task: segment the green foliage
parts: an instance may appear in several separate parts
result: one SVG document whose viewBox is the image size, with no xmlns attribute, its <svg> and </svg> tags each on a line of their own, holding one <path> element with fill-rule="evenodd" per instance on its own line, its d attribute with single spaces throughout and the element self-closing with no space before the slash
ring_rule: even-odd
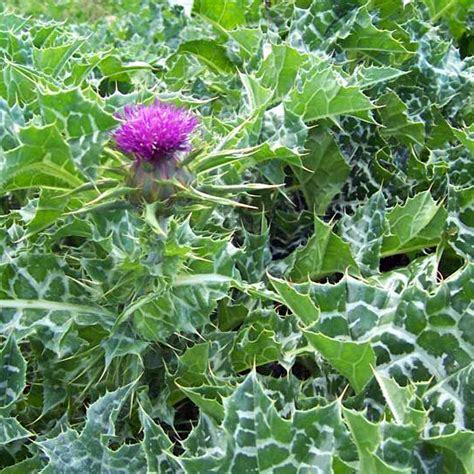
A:
<svg viewBox="0 0 474 474">
<path fill-rule="evenodd" d="M 470 2 L 432 0 L 310 1 L 210 0 L 28 1 L 9 0 L 0 9 L 0 473 L 114 473 L 301 472 L 344 473 L 473 472 L 474 308 L 473 128 Z M 199 118 L 199 130 L 183 163 L 190 180 L 162 182 L 170 197 L 158 202 L 142 203 L 130 183 L 132 159 L 116 149 L 111 133 L 121 120 L 116 114 L 126 105 L 152 102 L 155 98 L 187 108 Z"/>
</svg>

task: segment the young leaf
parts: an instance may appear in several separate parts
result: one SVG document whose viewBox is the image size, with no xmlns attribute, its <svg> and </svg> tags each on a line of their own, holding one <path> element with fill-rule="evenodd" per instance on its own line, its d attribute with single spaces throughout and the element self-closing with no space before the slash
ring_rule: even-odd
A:
<svg viewBox="0 0 474 474">
<path fill-rule="evenodd" d="M 339 40 L 339 44 L 347 51 L 352 52 L 360 52 L 376 60 L 380 61 L 384 54 L 397 55 L 402 55 L 403 58 L 409 57 L 412 53 L 406 49 L 402 42 L 394 37 L 390 31 L 378 29 L 373 25 L 371 16 L 366 8 L 361 8 L 357 13 L 354 24 L 349 35 Z"/>
<path fill-rule="evenodd" d="M 366 204 L 358 208 L 352 216 L 344 216 L 339 223 L 340 233 L 344 240 L 349 243 L 355 260 L 359 266 L 363 275 L 368 276 L 378 271 L 380 257 L 380 253 L 386 224 L 385 219 L 385 199 L 382 192 L 380 191 L 370 197 Z"/>
<path fill-rule="evenodd" d="M 363 94 L 359 87 L 346 85 L 333 67 L 322 62 L 300 70 L 297 77 L 296 84 L 289 93 L 287 98 L 284 102 L 285 109 L 295 115 L 302 117 L 305 122 L 310 122 L 325 119 L 335 120 L 342 115 L 370 118 L 366 113 L 375 107 L 367 96 Z"/>
<path fill-rule="evenodd" d="M 380 130 L 381 137 L 395 137 L 402 143 L 406 145 L 415 144 L 423 146 L 425 139 L 425 131 L 423 122 L 415 122 L 409 119 L 407 113 L 407 107 L 395 93 L 391 92 L 381 96 L 376 103 L 381 107 L 378 111 L 381 117 L 384 128 Z"/>
<path fill-rule="evenodd" d="M 231 29 L 246 23 L 245 12 L 246 3 L 242 0 L 198 0 L 193 3 L 193 12 L 204 16 L 217 23 L 226 29 Z"/>
<path fill-rule="evenodd" d="M 319 309 L 313 302 L 308 294 L 299 293 L 290 283 L 273 277 L 269 275 L 270 282 L 281 298 L 283 302 L 305 326 L 310 326 L 318 322 L 320 314 Z"/>
<path fill-rule="evenodd" d="M 353 76 L 356 84 L 363 89 L 372 87 L 378 84 L 388 82 L 409 73 L 408 71 L 405 71 L 388 66 L 384 66 L 380 67 L 376 66 L 359 66 L 356 70 Z"/>
<path fill-rule="evenodd" d="M 436 245 L 440 241 L 445 225 L 447 213 L 444 207 L 434 201 L 429 190 L 416 195 L 415 197 L 408 199 L 404 205 L 398 205 L 386 214 L 387 222 L 387 230 L 382 245 L 382 256 L 387 256 L 414 251 Z"/>
<path fill-rule="evenodd" d="M 208 40 L 196 40 L 194 41 L 188 41 L 181 44 L 178 50 L 178 54 L 191 54 L 195 56 L 203 63 L 213 70 L 222 73 L 230 73 L 234 71 L 234 66 L 226 54 L 225 49 L 214 41 Z"/>
<path fill-rule="evenodd" d="M 299 69 L 305 60 L 305 56 L 296 50 L 285 44 L 272 44 L 270 53 L 262 63 L 257 75 L 264 87 L 274 89 L 273 98 L 275 102 L 280 101 L 284 98 L 293 85 Z"/>
<path fill-rule="evenodd" d="M 376 365 L 375 356 L 370 343 L 361 343 L 334 339 L 321 334 L 303 330 L 303 334 L 312 347 L 318 351 L 338 372 L 347 377 L 356 393 L 360 393 L 367 384 L 372 378 L 371 368 Z"/>
<path fill-rule="evenodd" d="M 298 249 L 283 261 L 288 266 L 287 273 L 290 279 L 297 282 L 303 281 L 309 278 L 316 280 L 333 273 L 349 271 L 357 273 L 357 266 L 351 254 L 349 246 L 332 231 L 332 226 L 325 223 L 315 216 L 314 219 L 314 234 L 309 240 L 306 245 Z"/>
<path fill-rule="evenodd" d="M 339 148 L 331 133 L 326 130 L 322 129 L 310 132 L 306 145 L 307 151 L 302 160 L 304 168 L 300 167 L 294 167 L 293 170 L 299 182 L 309 208 L 319 215 L 323 215 L 334 196 L 340 192 L 348 177 L 350 172 L 350 167 L 341 153 Z"/>
</svg>

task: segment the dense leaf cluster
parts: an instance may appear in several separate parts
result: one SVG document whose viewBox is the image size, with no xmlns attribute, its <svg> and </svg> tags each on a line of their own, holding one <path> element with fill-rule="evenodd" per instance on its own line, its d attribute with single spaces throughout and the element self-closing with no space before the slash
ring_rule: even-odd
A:
<svg viewBox="0 0 474 474">
<path fill-rule="evenodd" d="M 0 11 L 0 472 L 91 473 L 329 472 L 342 473 L 474 472 L 474 405 L 474 226 L 472 69 L 472 19 L 469 1 L 407 0 L 300 0 L 263 2 L 259 0 L 194 0 L 192 17 L 184 12 L 181 1 L 123 0 L 103 4 L 104 16 L 82 23 L 87 11 L 75 12 L 67 0 L 73 21 L 64 22 Z M 128 184 L 131 160 L 116 149 L 111 136 L 124 105 L 151 102 L 156 98 L 193 110 L 201 123 L 185 165 L 193 178 L 189 184 L 166 183 L 175 190 L 168 200 L 149 204 L 137 200 Z"/>
</svg>

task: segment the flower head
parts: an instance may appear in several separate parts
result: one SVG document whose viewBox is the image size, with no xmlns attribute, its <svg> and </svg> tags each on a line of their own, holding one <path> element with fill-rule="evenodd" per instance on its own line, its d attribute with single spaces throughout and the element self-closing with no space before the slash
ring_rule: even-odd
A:
<svg viewBox="0 0 474 474">
<path fill-rule="evenodd" d="M 168 160 L 178 161 L 180 152 L 190 151 L 189 135 L 194 131 L 198 124 L 197 118 L 185 110 L 172 105 L 157 101 L 149 106 L 126 106 L 120 116 L 124 121 L 113 134 L 117 145 L 124 152 L 134 155 L 137 162 L 145 161 L 161 167 Z"/>
</svg>

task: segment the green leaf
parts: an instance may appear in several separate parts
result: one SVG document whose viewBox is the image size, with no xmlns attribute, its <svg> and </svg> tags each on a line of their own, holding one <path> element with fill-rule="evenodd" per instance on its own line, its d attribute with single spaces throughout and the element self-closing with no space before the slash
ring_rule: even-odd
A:
<svg viewBox="0 0 474 474">
<path fill-rule="evenodd" d="M 471 126 L 463 129 L 457 129 L 450 126 L 450 128 L 455 137 L 468 149 L 471 154 L 474 154 L 474 140 L 473 136 L 474 132 L 474 127 L 471 123 Z"/>
<path fill-rule="evenodd" d="M 265 112 L 263 116 L 262 131 L 263 137 L 267 139 L 275 147 L 287 147 L 295 149 L 298 153 L 304 149 L 304 144 L 308 134 L 308 128 L 304 123 L 301 117 L 290 112 L 284 109 L 283 104 L 279 104 Z"/>
<path fill-rule="evenodd" d="M 450 131 L 444 131 L 445 137 L 445 142 L 452 140 L 453 136 L 460 141 L 462 145 L 456 152 L 452 151 L 448 162 L 450 183 L 451 185 L 459 187 L 470 187 L 472 183 L 472 175 L 474 172 L 474 160 L 471 159 L 474 154 L 474 127 L 467 128 L 463 130 L 456 129 L 448 125 Z"/>
<path fill-rule="evenodd" d="M 452 451 L 457 458 L 461 461 L 466 473 L 472 472 L 474 468 L 474 435 L 472 431 L 466 431 L 462 432 L 456 432 L 449 435 L 430 438 L 426 440 L 431 444 Z"/>
<path fill-rule="evenodd" d="M 340 234 L 345 241 L 349 243 L 353 255 L 363 275 L 367 276 L 378 272 L 381 248 L 386 225 L 385 218 L 385 199 L 382 192 L 380 191 L 370 197 L 366 204 L 358 208 L 354 214 L 350 216 L 346 215 L 339 221 Z"/>
<path fill-rule="evenodd" d="M 0 77 L 0 96 L 6 99 L 8 103 L 12 106 L 16 103 L 21 106 L 33 104 L 37 97 L 36 89 L 38 84 L 43 84 L 46 82 L 42 75 L 31 69 L 22 65 L 11 62 L 6 63 L 2 62 L 3 73 Z"/>
<path fill-rule="evenodd" d="M 406 145 L 414 144 L 423 145 L 425 140 L 425 128 L 423 123 L 410 120 L 407 113 L 407 107 L 395 93 L 391 92 L 382 96 L 378 99 L 377 104 L 382 107 L 378 111 L 381 117 L 384 128 L 380 130 L 381 137 L 395 137 L 402 143 Z"/>
<path fill-rule="evenodd" d="M 142 337 L 149 341 L 164 340 L 176 331 L 194 332 L 209 322 L 209 318 L 219 299 L 224 297 L 231 281 L 229 277 L 218 274 L 201 274 L 188 278 L 183 278 L 179 285 L 160 294 L 150 294 L 142 298 L 128 308 L 123 316 L 133 315 L 135 328 Z"/>
<path fill-rule="evenodd" d="M 202 156 L 197 158 L 190 163 L 190 168 L 197 173 L 209 172 L 222 166 L 236 165 L 243 169 L 268 161 L 278 161 L 298 167 L 304 166 L 302 157 L 297 153 L 286 147 L 279 147 L 273 148 L 267 143 L 255 147 L 244 149 L 219 150 Z"/>
<path fill-rule="evenodd" d="M 409 72 L 398 69 L 388 66 L 366 66 L 362 65 L 355 70 L 353 76 L 357 85 L 363 89 L 372 87 L 381 83 L 392 81 L 399 77 L 409 73 Z"/>
<path fill-rule="evenodd" d="M 90 100 L 78 89 L 72 89 L 57 92 L 41 91 L 38 99 L 43 117 L 46 123 L 56 123 L 61 130 L 66 133 L 69 138 L 79 139 L 97 132 L 105 131 L 109 130 L 117 124 L 117 120 L 97 103 Z"/>
<path fill-rule="evenodd" d="M 217 23 L 226 29 L 231 29 L 246 23 L 245 14 L 245 10 L 246 2 L 242 0 L 196 0 L 193 4 L 193 12 L 198 13 Z"/>
<path fill-rule="evenodd" d="M 124 444 L 118 449 L 113 451 L 107 447 L 108 442 L 115 434 L 115 423 L 121 408 L 130 392 L 132 386 L 128 385 L 106 394 L 91 405 L 87 411 L 87 417 L 85 425 L 80 434 L 76 431 L 68 428 L 56 437 L 51 437 L 39 442 L 39 446 L 49 460 L 48 468 L 56 472 L 79 472 L 101 470 L 106 465 L 111 470 L 120 472 L 125 465 L 135 472 L 143 471 L 145 464 L 145 458 L 140 444 Z"/>
<path fill-rule="evenodd" d="M 26 370 L 27 364 L 13 336 L 10 336 L 0 351 L 0 407 L 7 407 L 15 402 L 21 396 L 26 384 Z M 15 422 L 11 420 L 9 426 L 13 429 Z"/>
<path fill-rule="evenodd" d="M 335 369 L 349 380 L 356 393 L 361 392 L 373 376 L 371 368 L 376 366 L 375 355 L 370 343 L 361 343 L 343 340 L 339 340 L 328 337 L 321 333 L 316 333 L 303 330 L 303 334 L 312 347 L 318 351 Z"/>
<path fill-rule="evenodd" d="M 398 205 L 386 214 L 387 222 L 387 232 L 385 235 L 382 246 L 382 256 L 386 256 L 409 252 L 425 248 L 436 245 L 440 241 L 445 225 L 447 213 L 444 207 L 434 201 L 429 191 L 425 191 L 413 197 L 408 199 L 404 205 Z"/>
<path fill-rule="evenodd" d="M 257 75 L 263 86 L 273 90 L 273 99 L 275 102 L 280 101 L 285 97 L 292 87 L 296 78 L 299 69 L 305 60 L 305 56 L 294 49 L 285 44 L 272 44 L 270 53 L 262 63 Z"/>
<path fill-rule="evenodd" d="M 244 304 L 232 305 L 224 299 L 219 302 L 218 308 L 219 328 L 223 331 L 227 331 L 239 326 L 248 314 L 248 308 Z"/>
<path fill-rule="evenodd" d="M 5 0 L 0 7 L 0 444 L 0 472 L 214 473 L 239 472 L 312 473 L 473 472 L 473 330 L 472 199 L 473 173 L 472 39 L 467 0 L 279 0 L 79 1 Z M 176 155 L 187 182 L 155 183 L 169 190 L 166 201 L 142 204 L 126 186 L 133 159 L 118 149 L 112 135 L 124 107 L 152 103 L 155 99 L 186 108 L 200 120 L 187 149 Z"/>
<path fill-rule="evenodd" d="M 421 376 L 426 371 L 441 379 L 465 367 L 471 362 L 473 354 L 471 347 L 472 335 L 468 328 L 469 314 L 473 291 L 472 286 L 469 282 L 472 277 L 473 268 L 469 265 L 454 274 L 443 284 L 437 287 L 435 292 L 431 295 L 416 287 L 408 287 L 403 293 L 396 315 L 396 324 L 406 332 L 404 337 L 393 335 L 400 350 L 398 360 L 402 362 L 401 353 L 412 352 L 411 360 L 416 361 L 416 372 Z M 392 338 L 388 336 L 385 342 L 389 343 Z M 424 375 L 425 380 L 430 376 Z M 445 329 L 450 328 L 449 333 Z"/>
<path fill-rule="evenodd" d="M 300 285 L 302 292 L 308 292 L 315 303 L 320 309 L 320 321 L 315 329 L 330 337 L 347 337 L 356 341 L 367 341 L 370 331 L 382 323 L 381 319 L 392 305 L 385 290 L 367 282 L 347 276 L 335 285 L 322 285 L 314 283 Z"/>
<path fill-rule="evenodd" d="M 114 331 L 112 333 L 108 338 L 101 341 L 101 345 L 105 354 L 105 363 L 106 367 L 109 367 L 111 363 L 115 358 L 122 357 L 133 354 L 139 357 L 149 345 L 144 341 L 139 340 L 133 332 L 127 327 L 120 326 Z"/>
<path fill-rule="evenodd" d="M 251 75 L 247 75 L 240 73 L 240 79 L 244 88 L 243 98 L 246 108 L 249 112 L 255 114 L 255 123 L 259 124 L 261 117 L 261 113 L 259 113 L 268 103 L 272 96 L 272 89 L 264 86 Z"/>
<path fill-rule="evenodd" d="M 69 148 L 64 141 L 55 125 L 50 125 L 43 127 L 38 127 L 31 125 L 20 130 L 19 138 L 22 144 L 18 147 L 6 153 L 6 162 L 0 165 L 2 169 L 0 180 L 1 189 L 2 193 L 17 189 L 25 189 L 35 187 L 43 187 L 62 190 L 80 186 L 83 182 L 82 178 L 77 171 L 72 160 Z"/>
<path fill-rule="evenodd" d="M 262 219 L 261 227 L 259 232 L 255 234 L 249 232 L 243 228 L 244 242 L 244 251 L 239 255 L 237 264 L 240 272 L 244 280 L 249 283 L 258 283 L 263 277 L 267 267 L 271 260 L 271 254 L 269 246 L 269 237 L 270 233 L 265 219 Z"/>
<path fill-rule="evenodd" d="M 288 282 L 269 276 L 270 282 L 280 296 L 282 301 L 305 326 L 310 326 L 318 322 L 320 315 L 319 308 L 314 304 L 309 295 L 300 293 Z"/>
<path fill-rule="evenodd" d="M 300 70 L 297 76 L 296 85 L 290 91 L 287 98 L 284 102 L 285 109 L 295 115 L 301 116 L 305 122 L 310 122 L 325 119 L 335 120 L 342 115 L 361 117 L 369 120 L 367 112 L 375 107 L 369 99 L 362 92 L 359 87 L 346 85 L 342 78 L 333 67 L 324 62 L 320 62 Z"/>
<path fill-rule="evenodd" d="M 229 73 L 234 70 L 234 66 L 227 56 L 224 48 L 215 41 L 207 40 L 196 40 L 182 43 L 178 50 L 178 54 L 191 54 L 195 56 L 206 65 L 218 72 L 225 73 Z"/>
<path fill-rule="evenodd" d="M 421 431 L 424 427 L 426 422 L 426 412 L 415 408 L 416 398 L 415 391 L 412 386 L 400 387 L 394 380 L 374 371 L 375 377 L 381 389 L 388 406 L 397 424 L 402 425 L 407 425 L 411 423 L 416 427 L 417 431 Z"/>
<path fill-rule="evenodd" d="M 258 366 L 273 362 L 278 362 L 289 370 L 294 361 L 295 355 L 295 350 L 301 339 L 301 335 L 296 325 L 296 319 L 289 317 L 281 318 L 273 311 L 256 311 L 249 314 L 244 323 L 236 335 L 235 342 L 230 355 L 233 367 L 238 372 Z"/>
<path fill-rule="evenodd" d="M 239 65 L 243 62 L 250 69 L 255 64 L 260 63 L 262 54 L 262 45 L 264 37 L 264 34 L 260 28 L 241 28 L 229 31 L 225 31 L 229 38 L 229 40 L 226 46 L 227 53 L 233 62 Z M 254 4 L 258 4 L 255 1 Z"/>
<path fill-rule="evenodd" d="M 361 52 L 374 59 L 379 59 L 380 54 L 386 54 L 408 56 L 412 53 L 406 49 L 402 42 L 395 38 L 390 31 L 378 29 L 374 26 L 371 16 L 366 8 L 361 8 L 357 14 L 349 35 L 339 40 L 339 44 L 343 47 L 345 51 L 352 52 Z"/>
<path fill-rule="evenodd" d="M 343 408 L 343 414 L 351 432 L 359 454 L 359 471 L 370 474 L 387 473 L 387 474 L 402 473 L 408 474 L 412 470 L 407 466 L 410 466 L 414 446 L 417 440 L 417 435 L 411 428 L 405 427 L 395 427 L 385 423 L 377 424 L 373 423 L 366 419 L 362 413 L 357 412 Z"/>
<path fill-rule="evenodd" d="M 240 330 L 237 336 L 234 348 L 232 352 L 232 363 L 237 373 L 253 367 L 258 366 L 277 361 L 279 360 L 282 349 L 281 345 L 276 336 L 274 330 L 261 325 L 248 325 Z"/>
<path fill-rule="evenodd" d="M 151 70 L 152 66 L 148 63 L 141 61 L 123 62 L 119 56 L 111 54 L 109 54 L 105 57 L 98 59 L 98 64 L 102 73 L 106 77 L 126 82 L 130 80 L 130 75 L 136 71 Z"/>
<path fill-rule="evenodd" d="M 333 273 L 339 272 L 343 273 L 347 270 L 357 273 L 357 266 L 351 254 L 349 246 L 332 231 L 332 226 L 325 223 L 315 216 L 314 219 L 314 234 L 309 240 L 306 245 L 298 249 L 281 263 L 287 264 L 287 273 L 290 279 L 297 282 L 303 281 L 309 278 L 316 280 Z"/>
<path fill-rule="evenodd" d="M 5 468 L 0 470 L 0 474 L 23 474 L 26 472 L 34 472 L 43 468 L 43 464 L 41 461 L 39 456 L 33 456 L 35 457 L 25 459 L 13 465 L 11 465 Z"/>
<path fill-rule="evenodd" d="M 344 2 L 335 3 L 329 0 L 324 0 L 316 2 L 303 1 L 296 2 L 290 24 L 289 41 L 291 45 L 301 51 L 324 51 L 331 47 L 340 35 L 347 34 L 354 22 L 355 17 L 353 9 L 358 6 L 359 2 L 351 0 Z"/>
<path fill-rule="evenodd" d="M 191 433 L 186 452 L 182 460 L 185 470 L 189 472 L 227 472 L 231 469 L 237 472 L 260 472 L 266 470 L 273 471 L 292 472 L 296 469 L 320 470 L 326 473 L 330 468 L 333 457 L 339 450 L 347 456 L 348 442 L 345 428 L 341 420 L 340 407 L 338 403 L 307 411 L 296 411 L 292 420 L 286 420 L 279 415 L 270 399 L 264 392 L 253 371 L 231 396 L 224 400 L 225 416 L 221 429 L 202 419 L 200 423 Z M 314 452 L 308 451 L 308 446 L 313 446 Z"/>
<path fill-rule="evenodd" d="M 229 236 L 217 238 L 195 235 L 189 226 L 189 221 L 179 224 L 172 222 L 168 230 L 168 239 L 165 245 L 164 255 L 168 256 L 172 280 L 157 291 L 151 291 L 127 306 L 121 317 L 122 322 L 129 317 L 133 318 L 134 325 L 139 335 L 149 341 L 164 340 L 178 330 L 194 333 L 208 323 L 211 314 L 216 307 L 219 300 L 225 297 L 233 278 L 235 248 L 229 243 Z M 182 274 L 178 273 L 182 268 Z"/>
<path fill-rule="evenodd" d="M 4 333 L 13 333 L 17 339 L 24 338 L 34 334 L 40 334 L 43 345 L 58 354 L 62 355 L 69 350 L 66 335 L 75 321 L 87 325 L 99 324 L 110 328 L 112 314 L 105 307 L 101 307 L 90 300 L 83 287 L 71 278 L 64 261 L 52 255 L 30 254 L 24 254 L 10 260 L 6 263 L 0 265 L 0 331 Z"/>
<path fill-rule="evenodd" d="M 472 4 L 466 0 L 422 0 L 428 7 L 431 15 L 431 19 L 434 23 L 440 20 L 447 23 L 456 38 L 460 38 L 467 28 L 468 22 L 467 20 L 470 12 L 472 13 Z"/>
<path fill-rule="evenodd" d="M 184 354 L 179 358 L 177 370 L 169 376 L 171 381 L 170 394 L 167 400 L 169 404 L 175 404 L 185 397 L 189 398 L 203 413 L 220 423 L 224 416 L 222 401 L 223 397 L 230 395 L 234 391 L 232 380 L 216 375 L 216 373 L 222 373 L 220 352 L 224 351 L 227 355 L 234 345 L 234 339 L 231 334 L 223 334 L 222 340 L 218 334 L 212 343 L 208 342 L 194 345 L 186 350 Z"/>
<path fill-rule="evenodd" d="M 224 417 L 224 410 L 222 406 L 220 398 L 222 390 L 220 386 L 205 386 L 189 388 L 180 386 L 180 389 L 186 397 L 190 399 L 200 410 L 204 414 L 208 416 L 220 424 Z"/>
<path fill-rule="evenodd" d="M 5 151 L 16 147 L 20 144 L 17 133 L 18 127 L 24 127 L 25 123 L 24 115 L 22 109 L 16 105 L 11 108 L 4 99 L 0 98 L 0 126 L 2 129 L 2 137 L 0 140 L 0 146 Z"/>
<path fill-rule="evenodd" d="M 147 472 L 152 472 L 161 473 L 172 472 L 179 469 L 179 465 L 172 455 L 172 444 L 162 428 L 154 422 L 152 418 L 145 412 L 143 408 L 140 408 L 140 417 L 144 432 L 143 449 L 147 463 Z"/>
<path fill-rule="evenodd" d="M 65 66 L 67 62 L 75 52 L 83 43 L 85 39 L 79 38 L 75 40 L 75 41 L 58 46 L 38 49 L 36 48 L 33 49 L 33 62 L 34 66 L 48 75 L 55 77 L 60 73 Z"/>
<path fill-rule="evenodd" d="M 302 284 L 295 287 L 302 293 L 308 292 L 322 312 L 317 327 L 312 329 L 333 338 L 350 338 L 355 341 L 365 342 L 370 341 L 378 358 L 378 372 L 395 378 L 397 382 L 405 384 L 409 381 L 427 381 L 434 377 L 441 380 L 470 364 L 473 356 L 471 346 L 472 334 L 468 328 L 469 314 L 473 291 L 470 281 L 474 269 L 469 265 L 457 272 L 442 284 L 436 285 L 428 292 L 422 284 L 426 279 L 431 286 L 435 274 L 429 267 L 427 275 L 415 275 L 420 281 L 416 281 L 406 275 L 400 275 L 400 283 L 392 275 L 384 283 L 364 282 L 347 277 L 336 285 Z"/>
<path fill-rule="evenodd" d="M 30 235 L 38 232 L 49 226 L 51 224 L 56 221 L 56 219 L 62 215 L 68 203 L 68 199 L 64 197 L 64 193 L 54 190 L 50 190 L 46 188 L 42 188 L 40 194 L 36 207 L 34 215 L 31 220 L 28 221 L 28 230 Z"/>
<path fill-rule="evenodd" d="M 472 422 L 474 409 L 471 403 L 470 394 L 470 390 L 474 383 L 474 363 L 472 363 L 444 379 L 426 391 L 423 395 L 423 402 L 428 411 L 429 423 L 426 431 L 431 436 L 436 436 L 448 434 L 458 431 L 473 430 L 473 424 Z"/>
<path fill-rule="evenodd" d="M 324 214 L 333 197 L 340 192 L 350 173 L 350 168 L 343 156 L 331 133 L 323 129 L 310 132 L 306 145 L 307 153 L 303 158 L 303 164 L 304 168 L 294 168 L 294 172 L 299 182 L 309 208 L 319 215 Z"/>
</svg>

